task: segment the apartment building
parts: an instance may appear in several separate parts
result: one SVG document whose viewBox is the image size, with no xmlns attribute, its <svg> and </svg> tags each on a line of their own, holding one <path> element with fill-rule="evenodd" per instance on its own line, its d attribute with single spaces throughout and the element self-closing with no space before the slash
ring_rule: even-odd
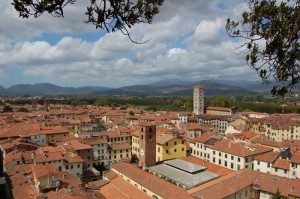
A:
<svg viewBox="0 0 300 199">
<path fill-rule="evenodd" d="M 155 149 L 156 157 L 156 162 L 158 162 L 175 158 L 185 157 L 187 153 L 187 144 L 185 140 L 181 137 L 176 135 L 174 135 L 171 133 L 163 134 L 165 133 L 160 133 L 156 135 L 156 151 Z M 134 132 L 132 135 L 132 153 L 133 157 L 138 158 L 140 154 L 140 143 L 139 132 Z"/>
<path fill-rule="evenodd" d="M 215 133 L 211 133 L 207 132 L 208 133 L 205 133 L 201 136 L 197 137 L 193 140 L 190 140 L 189 144 L 190 150 L 191 155 L 202 159 L 210 162 L 212 151 L 210 147 L 216 142 L 219 141 Z"/>
<path fill-rule="evenodd" d="M 92 146 L 93 150 L 93 154 L 94 164 L 98 165 L 99 164 L 103 164 L 107 165 L 108 163 L 108 146 L 109 146 L 106 140 L 104 139 L 99 138 L 95 137 L 96 138 L 90 138 L 82 139 L 82 142 L 85 144 Z"/>
<path fill-rule="evenodd" d="M 59 143 L 59 147 L 61 147 L 64 151 L 77 154 L 79 156 L 84 160 L 83 165 L 83 169 L 85 170 L 90 167 L 93 166 L 94 161 L 93 156 L 93 147 L 89 145 L 82 143 L 77 140 L 73 140 L 69 141 L 66 141 Z"/>
<path fill-rule="evenodd" d="M 156 139 L 156 162 L 158 162 L 176 158 L 186 157 L 187 153 L 187 145 L 185 140 L 181 137 L 171 134 L 157 134 Z"/>
<path fill-rule="evenodd" d="M 217 115 L 233 115 L 237 113 L 237 108 L 235 107 L 228 108 L 222 107 L 218 107 L 208 106 L 206 109 L 206 114 Z"/>
<path fill-rule="evenodd" d="M 44 148 L 40 148 L 34 152 L 33 157 L 33 161 L 34 165 L 47 165 L 55 167 L 56 170 L 61 171 L 67 171 L 77 178 L 81 178 L 82 177 L 83 165 L 84 160 L 79 156 L 75 153 L 68 152 L 62 151 L 62 149 L 58 147 L 42 147 Z"/>
<path fill-rule="evenodd" d="M 223 140 L 217 141 L 211 136 L 207 135 L 194 140 L 194 143 L 190 144 L 192 151 L 191 155 L 208 160 L 212 163 L 222 166 L 229 169 L 235 170 L 239 170 L 243 168 L 248 168 L 253 169 L 254 157 L 265 153 L 272 152 L 274 149 L 256 144 L 248 144 L 244 142 L 235 142 L 228 140 Z"/>
<path fill-rule="evenodd" d="M 291 159 L 282 157 L 282 152 L 278 151 L 257 156 L 255 157 L 254 164 L 254 170 L 279 176 L 294 179 L 298 178 L 300 175 L 299 163 L 300 163 L 299 158 L 300 160 L 300 152 L 296 152 L 292 154 L 291 155 Z"/>
<path fill-rule="evenodd" d="M 227 127 L 232 120 L 233 120 L 233 116 L 227 115 L 210 115 L 204 114 L 206 115 L 201 115 L 197 116 L 198 123 L 203 124 L 209 124 L 219 129 L 219 133 L 220 133 L 224 134 L 227 128 Z"/>
</svg>

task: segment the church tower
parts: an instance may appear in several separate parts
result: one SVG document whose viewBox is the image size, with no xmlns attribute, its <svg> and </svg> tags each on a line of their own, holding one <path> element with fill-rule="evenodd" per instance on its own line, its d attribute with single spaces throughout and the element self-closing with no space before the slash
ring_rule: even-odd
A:
<svg viewBox="0 0 300 199">
<path fill-rule="evenodd" d="M 194 112 L 197 116 L 198 115 L 204 114 L 204 90 L 202 86 L 196 85 L 194 86 L 193 87 L 193 114 Z"/>
<path fill-rule="evenodd" d="M 148 167 L 156 165 L 156 125 L 148 123 L 144 123 L 139 125 L 139 150 L 140 148 L 139 155 L 139 166 L 142 167 Z"/>
</svg>

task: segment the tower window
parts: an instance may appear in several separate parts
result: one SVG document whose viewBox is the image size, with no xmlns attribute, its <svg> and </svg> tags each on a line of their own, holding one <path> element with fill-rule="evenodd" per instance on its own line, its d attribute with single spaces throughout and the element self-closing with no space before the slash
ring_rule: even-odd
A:
<svg viewBox="0 0 300 199">
<path fill-rule="evenodd" d="M 143 135 L 141 135 L 141 139 L 143 139 Z"/>
<path fill-rule="evenodd" d="M 149 131 L 150 132 L 152 132 L 152 128 L 150 126 Z"/>
<path fill-rule="evenodd" d="M 151 133 L 149 136 L 150 140 L 152 137 Z"/>
</svg>

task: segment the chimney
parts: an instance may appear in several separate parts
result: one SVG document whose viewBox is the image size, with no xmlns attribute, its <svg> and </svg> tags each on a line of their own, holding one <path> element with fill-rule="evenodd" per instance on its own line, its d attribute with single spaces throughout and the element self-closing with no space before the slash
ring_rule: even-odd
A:
<svg viewBox="0 0 300 199">
<path fill-rule="evenodd" d="M 257 184 L 253 184 L 253 187 L 254 195 L 253 199 L 259 199 L 260 197 L 260 192 L 261 190 L 260 185 Z"/>
</svg>

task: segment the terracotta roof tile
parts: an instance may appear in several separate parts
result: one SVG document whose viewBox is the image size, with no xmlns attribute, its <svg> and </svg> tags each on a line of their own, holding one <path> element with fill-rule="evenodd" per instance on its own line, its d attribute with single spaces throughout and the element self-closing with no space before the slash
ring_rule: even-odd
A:
<svg viewBox="0 0 300 199">
<path fill-rule="evenodd" d="M 110 183 L 101 188 L 100 191 L 106 198 L 111 198 L 126 199 L 130 198 L 135 199 L 148 199 L 152 198 L 141 190 L 136 187 L 118 176 L 110 181 Z"/>
<path fill-rule="evenodd" d="M 264 154 L 256 156 L 255 157 L 254 159 L 260 161 L 271 163 L 273 164 L 274 161 L 279 158 L 279 157 L 281 153 L 280 152 L 276 152 L 274 151 L 272 152 L 271 152 Z"/>
<path fill-rule="evenodd" d="M 292 154 L 291 162 L 294 163 L 298 163 L 299 165 L 300 161 L 300 151 L 297 152 L 293 153 L 295 154 Z"/>
<path fill-rule="evenodd" d="M 212 150 L 216 150 L 239 156 L 241 157 L 245 157 L 254 155 L 258 155 L 264 153 L 273 151 L 273 149 L 271 148 L 256 144 L 247 144 L 243 142 L 234 142 L 227 140 L 222 140 L 214 143 L 215 144 L 211 146 Z"/>
<path fill-rule="evenodd" d="M 120 162 L 113 165 L 112 168 L 116 170 L 129 178 L 145 187 L 158 195 L 163 198 L 170 199 L 175 199 L 173 198 L 181 199 L 190 198 L 185 191 L 179 188 L 172 184 L 154 176 L 147 172 L 131 164 L 123 162 Z"/>
<path fill-rule="evenodd" d="M 290 160 L 284 159 L 277 159 L 272 166 L 272 167 L 286 170 L 291 170 L 289 169 L 290 167 Z"/>
</svg>

